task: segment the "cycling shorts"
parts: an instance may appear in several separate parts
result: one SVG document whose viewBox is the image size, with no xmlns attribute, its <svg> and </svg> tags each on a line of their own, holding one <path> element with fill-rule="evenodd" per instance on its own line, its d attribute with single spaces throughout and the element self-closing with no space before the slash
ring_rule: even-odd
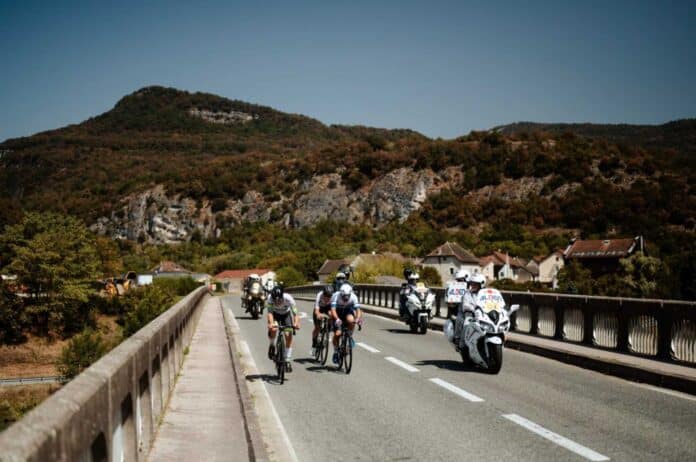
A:
<svg viewBox="0 0 696 462">
<path fill-rule="evenodd" d="M 293 318 L 292 311 L 284 314 L 280 314 L 272 311 L 273 318 L 275 322 L 276 321 L 280 327 L 289 327 L 293 326 Z"/>
</svg>

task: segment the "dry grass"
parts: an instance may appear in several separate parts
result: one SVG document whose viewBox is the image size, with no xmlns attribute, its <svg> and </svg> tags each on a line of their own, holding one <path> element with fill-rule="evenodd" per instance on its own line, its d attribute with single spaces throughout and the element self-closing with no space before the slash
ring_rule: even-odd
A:
<svg viewBox="0 0 696 462">
<path fill-rule="evenodd" d="M 36 384 L 38 385 L 16 386 L 4 387 L 0 388 L 0 432 L 17 420 L 43 401 L 49 396 L 59 389 L 61 385 L 57 384 Z"/>
<path fill-rule="evenodd" d="M 10 346 L 6 345 L 0 346 L 0 378 L 48 376 L 59 375 L 56 367 L 56 363 L 60 356 L 62 350 L 69 340 L 59 340 L 32 336 L 30 335 L 25 343 L 18 345 Z M 116 316 L 97 315 L 98 328 L 109 345 L 114 346 L 121 340 L 120 328 L 116 323 Z"/>
</svg>

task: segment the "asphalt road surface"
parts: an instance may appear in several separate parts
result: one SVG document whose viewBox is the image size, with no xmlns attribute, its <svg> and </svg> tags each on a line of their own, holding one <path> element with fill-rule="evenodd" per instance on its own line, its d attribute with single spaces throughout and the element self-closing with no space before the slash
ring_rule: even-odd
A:
<svg viewBox="0 0 696 462">
<path fill-rule="evenodd" d="M 335 370 L 329 357 L 326 368 L 316 364 L 310 356 L 312 322 L 310 302 L 299 301 L 298 306 L 304 317 L 293 347 L 293 371 L 282 386 L 276 382 L 274 365 L 267 357 L 266 319 L 252 320 L 240 307 L 239 296 L 225 296 L 222 306 L 234 314 L 259 370 L 258 376 L 247 376 L 250 381 L 263 380 L 276 410 L 300 461 L 351 460 L 361 461 L 490 460 L 578 461 L 587 460 L 696 460 L 696 397 L 625 381 L 526 353 L 505 349 L 502 371 L 496 376 L 462 365 L 458 355 L 439 332 L 429 332 L 425 335 L 411 334 L 403 323 L 371 315 L 365 315 L 366 322 L 362 332 L 356 332 L 353 370 L 349 375 Z"/>
</svg>

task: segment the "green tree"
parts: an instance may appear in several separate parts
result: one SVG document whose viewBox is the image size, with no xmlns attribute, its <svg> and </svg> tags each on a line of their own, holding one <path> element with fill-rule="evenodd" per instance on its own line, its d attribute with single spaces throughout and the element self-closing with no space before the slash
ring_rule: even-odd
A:
<svg viewBox="0 0 696 462">
<path fill-rule="evenodd" d="M 27 323 L 26 316 L 22 302 L 8 286 L 5 282 L 0 281 L 0 345 L 5 344 L 15 344 L 23 342 L 25 338 L 23 331 Z"/>
<path fill-rule="evenodd" d="M 126 306 L 123 318 L 123 334 L 124 338 L 129 337 L 169 308 L 174 304 L 174 296 L 167 290 L 157 285 L 152 285 L 136 290 L 131 291 L 125 296 L 124 305 Z"/>
<path fill-rule="evenodd" d="M 659 284 L 663 270 L 663 265 L 661 260 L 655 257 L 646 256 L 641 251 L 624 259 L 620 260 L 621 268 L 621 272 L 619 278 L 619 282 L 629 289 L 632 296 L 648 298 L 651 297 L 660 297 L 668 295 L 659 291 Z"/>
<path fill-rule="evenodd" d="M 572 261 L 563 267 L 558 274 L 558 286 L 560 291 L 565 293 L 576 294 L 578 293 L 583 294 L 590 295 L 594 294 L 594 285 L 592 276 L 590 270 L 586 268 L 581 264 L 576 261 Z"/>
<path fill-rule="evenodd" d="M 82 332 L 74 336 L 63 349 L 57 365 L 60 373 L 68 378 L 72 378 L 76 376 L 106 353 L 108 347 L 99 333 L 91 329 L 87 329 Z"/>
<path fill-rule="evenodd" d="M 429 287 L 442 287 L 443 283 L 439 272 L 433 267 L 425 266 L 420 273 L 421 280 Z"/>
<path fill-rule="evenodd" d="M 30 298 L 26 301 L 27 309 L 40 333 L 48 333 L 50 327 L 59 326 L 70 330 L 75 328 L 73 314 L 81 309 L 79 305 L 87 303 L 92 290 L 91 283 L 97 276 L 100 263 L 96 250 L 94 238 L 81 221 L 73 217 L 50 213 L 27 213 L 18 224 L 6 227 L 4 232 L 0 237 L 0 254 L 6 263 L 2 271 L 17 276 L 17 284 L 26 288 Z M 63 325 L 63 319 L 70 319 L 70 326 Z"/>
<path fill-rule="evenodd" d="M 286 266 L 276 270 L 277 280 L 283 283 L 285 287 L 290 287 L 305 284 L 307 281 L 303 274 L 295 268 L 290 266 Z"/>
</svg>

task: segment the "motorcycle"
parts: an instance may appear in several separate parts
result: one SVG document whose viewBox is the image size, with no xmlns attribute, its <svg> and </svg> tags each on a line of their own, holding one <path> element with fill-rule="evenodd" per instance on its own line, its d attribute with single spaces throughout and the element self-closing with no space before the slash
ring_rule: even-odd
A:
<svg viewBox="0 0 696 462">
<path fill-rule="evenodd" d="M 447 319 L 454 315 L 456 316 L 457 311 L 462 302 L 462 298 L 467 291 L 467 283 L 462 281 L 452 281 L 448 286 L 446 291 Z"/>
<path fill-rule="evenodd" d="M 406 301 L 406 310 L 407 314 L 405 320 L 412 333 L 416 333 L 425 334 L 429 326 L 432 315 L 433 306 L 435 302 L 435 294 L 422 283 L 418 283 L 415 289 L 408 294 Z"/>
<path fill-rule="evenodd" d="M 505 335 L 510 329 L 510 315 L 519 309 L 519 305 L 511 305 L 508 310 L 502 295 L 497 289 L 481 289 L 476 296 L 476 304 L 473 313 L 465 315 L 460 331 L 461 338 L 455 340 L 455 325 L 451 320 L 447 321 L 444 330 L 446 338 L 460 354 L 464 365 L 472 362 L 476 365 L 485 369 L 490 373 L 498 374 L 502 366 L 503 356 L 503 347 L 505 340 Z M 459 323 L 461 318 L 457 318 Z"/>
<path fill-rule="evenodd" d="M 260 282 L 255 281 L 250 286 L 246 294 L 245 304 L 247 313 L 250 313 L 253 319 L 258 319 L 259 315 L 263 312 L 265 295 L 264 290 Z"/>
</svg>

